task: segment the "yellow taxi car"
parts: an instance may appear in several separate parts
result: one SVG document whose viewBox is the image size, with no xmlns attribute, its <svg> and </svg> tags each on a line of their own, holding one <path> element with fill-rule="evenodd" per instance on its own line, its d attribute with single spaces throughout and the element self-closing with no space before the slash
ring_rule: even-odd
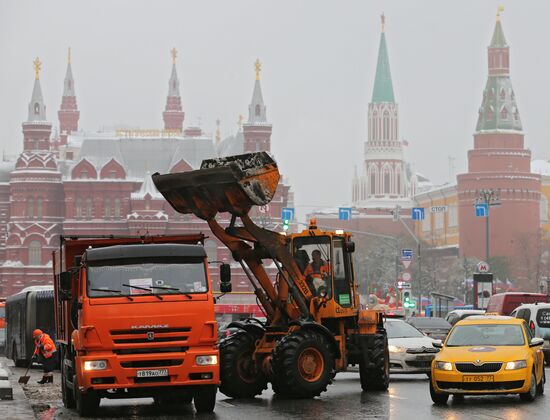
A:
<svg viewBox="0 0 550 420">
<path fill-rule="evenodd" d="M 450 396 L 461 398 L 465 395 L 488 394 L 519 394 L 522 400 L 531 401 L 544 392 L 545 375 L 544 370 L 544 355 L 542 351 L 544 340 L 535 337 L 522 319 L 503 316 L 480 315 L 469 317 L 460 321 L 451 329 L 444 343 L 440 341 L 432 345 L 441 349 L 434 359 L 431 366 L 430 394 L 434 404 L 445 404 Z"/>
</svg>

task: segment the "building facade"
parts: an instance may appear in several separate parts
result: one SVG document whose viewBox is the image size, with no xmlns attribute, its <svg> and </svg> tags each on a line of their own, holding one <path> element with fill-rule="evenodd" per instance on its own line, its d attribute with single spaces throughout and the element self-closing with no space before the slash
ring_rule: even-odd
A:
<svg viewBox="0 0 550 420">
<path fill-rule="evenodd" d="M 0 164 L 0 296 L 8 296 L 26 286 L 48 284 L 52 281 L 52 253 L 59 245 L 59 235 L 164 235 L 202 232 L 208 236 L 208 224 L 194 216 L 176 213 L 155 188 L 150 175 L 155 172 L 172 173 L 198 169 L 203 159 L 252 151 L 270 151 L 272 126 L 268 121 L 260 83 L 260 63 L 256 62 L 256 79 L 247 122 L 236 135 L 217 143 L 199 127 L 184 127 L 184 111 L 176 65 L 176 51 L 172 50 L 172 66 L 165 108 L 162 114 L 164 125 L 161 130 L 116 130 L 100 132 L 84 132 L 78 125 L 80 114 L 78 107 L 70 53 L 65 78 L 59 116 L 59 134 L 52 136 L 52 123 L 48 122 L 40 80 L 41 62 L 35 59 L 35 79 L 27 119 L 23 124 L 23 150 L 15 161 Z M 282 179 L 272 203 L 253 214 L 265 226 L 274 226 L 273 218 L 293 199 L 290 186 Z M 209 235 L 204 245 L 211 261 L 232 261 L 229 252 Z M 234 272 L 234 286 L 236 291 L 249 291 L 249 284 L 240 271 Z M 222 223 L 228 222 L 228 215 L 222 215 Z M 217 266 L 212 265 L 215 279 Z"/>
</svg>

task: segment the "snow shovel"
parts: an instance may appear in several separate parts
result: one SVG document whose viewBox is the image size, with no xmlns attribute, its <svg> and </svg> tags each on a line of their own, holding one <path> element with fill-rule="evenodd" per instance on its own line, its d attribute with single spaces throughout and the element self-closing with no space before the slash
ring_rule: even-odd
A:
<svg viewBox="0 0 550 420">
<path fill-rule="evenodd" d="M 25 372 L 24 376 L 21 376 L 18 381 L 18 383 L 23 384 L 27 384 L 30 378 L 30 376 L 27 376 L 29 370 L 34 360 L 32 358 Z"/>
</svg>

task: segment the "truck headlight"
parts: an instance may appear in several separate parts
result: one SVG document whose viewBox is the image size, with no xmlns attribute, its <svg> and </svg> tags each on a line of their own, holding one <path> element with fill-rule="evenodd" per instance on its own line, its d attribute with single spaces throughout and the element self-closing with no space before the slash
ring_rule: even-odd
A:
<svg viewBox="0 0 550 420">
<path fill-rule="evenodd" d="M 105 360 L 96 360 L 92 361 L 85 361 L 84 364 L 84 370 L 86 371 L 90 371 L 103 370 L 107 369 L 107 361 Z"/>
<path fill-rule="evenodd" d="M 388 351 L 391 353 L 402 353 L 406 351 L 407 350 L 403 347 L 399 346 L 389 345 L 388 347 Z"/>
<path fill-rule="evenodd" d="M 202 355 L 200 356 L 196 356 L 196 364 L 201 366 L 208 365 L 216 365 L 218 362 L 218 357 L 215 355 Z"/>
<path fill-rule="evenodd" d="M 435 368 L 439 370 L 448 371 L 452 371 L 452 363 L 448 362 L 438 361 L 435 364 Z"/>
<path fill-rule="evenodd" d="M 507 362 L 505 369 L 506 370 L 515 370 L 525 368 L 527 367 L 527 363 L 526 360 L 519 360 L 515 361 Z"/>
</svg>

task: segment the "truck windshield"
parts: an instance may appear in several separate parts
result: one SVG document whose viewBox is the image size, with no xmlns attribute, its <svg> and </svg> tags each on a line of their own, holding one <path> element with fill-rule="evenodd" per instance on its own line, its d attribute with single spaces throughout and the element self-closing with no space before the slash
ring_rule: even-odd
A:
<svg viewBox="0 0 550 420">
<path fill-rule="evenodd" d="M 197 261 L 170 263 L 149 262 L 129 263 L 117 265 L 99 265 L 87 267 L 87 288 L 89 297 L 129 296 L 155 294 L 183 294 L 187 295 L 207 292 L 208 289 L 204 261 Z"/>
</svg>

